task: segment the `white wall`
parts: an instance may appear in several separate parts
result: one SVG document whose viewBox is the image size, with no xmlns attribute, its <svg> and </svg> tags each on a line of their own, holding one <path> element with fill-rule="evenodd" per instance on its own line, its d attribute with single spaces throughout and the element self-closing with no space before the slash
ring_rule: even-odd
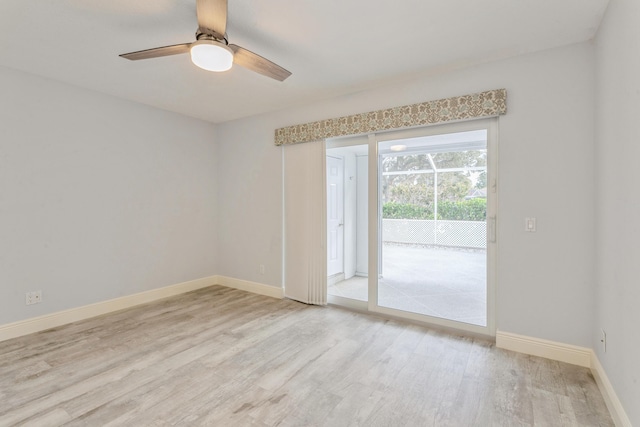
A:
<svg viewBox="0 0 640 427">
<path fill-rule="evenodd" d="M 282 285 L 282 148 L 274 146 L 274 130 L 279 127 L 503 87 L 508 90 L 508 114 L 500 118 L 500 145 L 498 229 L 499 249 L 497 326 L 502 330 L 576 345 L 591 346 L 592 340 L 594 214 L 592 201 L 594 154 L 593 120 L 594 110 L 594 61 L 593 46 L 584 43 L 396 84 L 298 108 L 227 123 L 216 127 L 216 140 L 219 144 L 220 213 L 219 218 L 220 251 L 219 262 L 221 274 L 276 286 Z M 524 217 L 538 217 L 538 233 L 524 232 Z M 267 263 L 267 273 L 261 277 L 256 271 L 260 263 Z"/>
<path fill-rule="evenodd" d="M 0 67 L 0 325 L 62 310 L 212 275 L 216 273 L 216 148 L 213 142 L 213 126 L 207 123 Z M 43 303 L 25 306 L 25 291 L 43 290 Z"/>
<path fill-rule="evenodd" d="M 640 425 L 640 333 L 638 329 L 640 325 L 640 224 L 640 201 L 637 190 L 640 153 L 640 127 L 638 123 L 640 116 L 640 3 L 636 0 L 611 0 L 601 27 L 597 35 L 596 146 L 596 185 L 597 265 L 596 320 L 592 332 L 593 346 L 633 425 Z M 603 352 L 599 339 L 599 328 L 605 328 L 607 335 L 607 353 Z"/>
<path fill-rule="evenodd" d="M 215 140 L 218 145 L 218 199 L 219 203 L 218 218 L 218 275 L 251 281 L 282 288 L 283 206 L 282 179 L 283 169 L 282 149 L 273 145 L 273 127 L 267 120 L 255 118 L 249 121 L 238 121 L 215 127 Z M 260 273 L 259 265 L 265 265 L 264 275 Z M 219 155 L 222 146 L 225 155 Z M 271 145 L 266 141 L 271 137 Z M 219 142 L 224 141 L 223 147 Z"/>
</svg>

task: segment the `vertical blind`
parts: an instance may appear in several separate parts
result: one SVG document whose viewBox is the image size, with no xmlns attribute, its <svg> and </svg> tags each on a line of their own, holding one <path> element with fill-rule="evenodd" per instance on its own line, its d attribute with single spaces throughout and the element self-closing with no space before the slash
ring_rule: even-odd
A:
<svg viewBox="0 0 640 427">
<path fill-rule="evenodd" d="M 299 144 L 288 147 L 284 150 L 284 219 L 285 244 L 284 267 L 285 296 L 308 304 L 325 305 L 327 301 L 326 199 L 325 194 L 326 188 L 325 184 L 326 172 L 325 145 L 323 141 L 309 144 Z"/>
</svg>

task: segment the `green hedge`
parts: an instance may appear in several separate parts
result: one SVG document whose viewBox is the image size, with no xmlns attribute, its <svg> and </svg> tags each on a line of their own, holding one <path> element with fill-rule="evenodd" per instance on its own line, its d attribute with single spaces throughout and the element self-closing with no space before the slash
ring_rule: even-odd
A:
<svg viewBox="0 0 640 427">
<path fill-rule="evenodd" d="M 485 221 L 486 219 L 486 199 L 479 198 L 472 199 L 454 202 L 450 201 L 444 201 L 438 204 L 438 215 L 439 219 L 448 220 Z"/>
<path fill-rule="evenodd" d="M 438 203 L 438 220 L 445 220 L 486 221 L 486 199 L 480 198 L 458 201 L 443 201 Z M 418 205 L 389 202 L 383 205 L 383 218 L 394 219 L 414 219 L 433 220 L 433 206 Z"/>
<path fill-rule="evenodd" d="M 383 205 L 383 218 L 398 219 L 433 219 L 433 208 L 429 206 L 418 205 L 390 202 Z"/>
</svg>

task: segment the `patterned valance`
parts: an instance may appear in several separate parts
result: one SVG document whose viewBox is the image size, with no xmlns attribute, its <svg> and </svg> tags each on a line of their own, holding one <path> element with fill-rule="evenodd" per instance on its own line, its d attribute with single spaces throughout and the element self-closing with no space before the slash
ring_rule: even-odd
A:
<svg viewBox="0 0 640 427">
<path fill-rule="evenodd" d="M 363 134 L 374 132 L 469 119 L 484 118 L 506 114 L 506 89 L 498 89 L 484 92 L 392 108 L 281 128 L 275 131 L 275 145 L 284 145 L 315 141 L 335 137 Z"/>
</svg>

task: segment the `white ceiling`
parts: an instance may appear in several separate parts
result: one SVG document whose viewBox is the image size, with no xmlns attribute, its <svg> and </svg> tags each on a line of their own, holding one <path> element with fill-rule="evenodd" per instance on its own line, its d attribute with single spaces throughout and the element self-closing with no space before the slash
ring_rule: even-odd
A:
<svg viewBox="0 0 640 427">
<path fill-rule="evenodd" d="M 275 81 L 237 66 L 225 73 L 209 73 L 194 66 L 187 54 L 141 61 L 128 61 L 117 56 L 121 53 L 193 41 L 196 28 L 195 0 L 1 0 L 0 5 L 0 65 L 28 72 L 216 123 L 310 103 L 314 101 L 350 93 L 403 78 L 588 40 L 594 36 L 609 0 L 348 0 L 229 0 L 228 34 L 230 43 L 238 44 L 279 64 L 294 74 L 284 82 Z"/>
</svg>

